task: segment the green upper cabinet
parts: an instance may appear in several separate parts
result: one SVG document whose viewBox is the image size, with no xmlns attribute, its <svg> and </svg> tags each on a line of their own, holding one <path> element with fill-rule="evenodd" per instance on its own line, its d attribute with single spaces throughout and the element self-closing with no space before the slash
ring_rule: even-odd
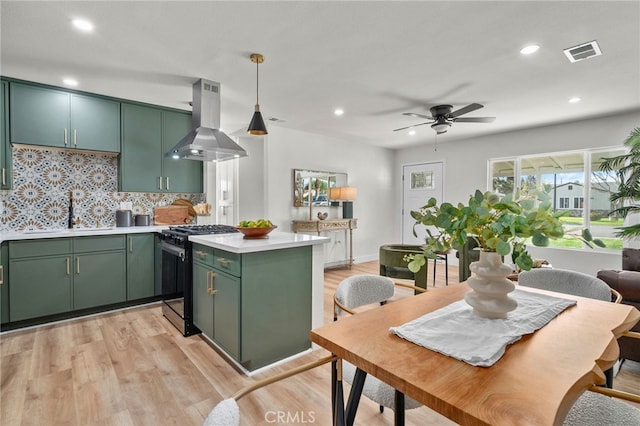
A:
<svg viewBox="0 0 640 426">
<path fill-rule="evenodd" d="M 149 107 L 123 103 L 121 111 L 122 115 L 122 141 L 119 172 L 121 191 L 136 192 L 158 192 L 162 190 L 161 183 L 162 177 L 161 162 L 162 114 L 160 110 Z"/>
<path fill-rule="evenodd" d="M 192 119 L 191 114 L 164 111 L 162 119 L 163 147 L 162 151 L 163 155 L 163 175 L 165 178 L 165 192 L 192 192 L 199 193 L 203 192 L 203 171 L 202 162 L 191 160 L 180 160 L 164 156 L 164 152 L 165 154 L 192 130 Z"/>
<path fill-rule="evenodd" d="M 10 110 L 11 142 L 16 143 L 111 152 L 120 152 L 120 104 L 115 101 L 82 95 L 44 87 L 10 82 Z"/>
<path fill-rule="evenodd" d="M 72 148 L 112 152 L 120 152 L 120 104 L 113 101 L 81 95 L 71 94 L 71 123 L 70 128 L 72 129 L 71 138 Z"/>
<path fill-rule="evenodd" d="M 9 93 L 8 82 L 2 80 L 1 85 L 0 112 L 0 174 L 0 189 L 11 189 L 11 172 L 12 168 L 11 147 L 9 141 L 9 108 L 8 110 L 9 102 Z"/>
<path fill-rule="evenodd" d="M 41 87 L 27 85 L 11 82 L 10 87 L 10 111 L 11 143 L 42 145 L 57 147 L 69 147 L 69 94 L 64 92 Z"/>
<path fill-rule="evenodd" d="M 120 190 L 131 192 L 164 192 L 201 193 L 203 189 L 203 166 L 201 162 L 185 160 L 175 160 L 163 155 L 191 130 L 191 117 L 189 113 L 174 112 L 152 107 L 126 103 L 122 103 L 122 154 L 120 158 Z"/>
</svg>

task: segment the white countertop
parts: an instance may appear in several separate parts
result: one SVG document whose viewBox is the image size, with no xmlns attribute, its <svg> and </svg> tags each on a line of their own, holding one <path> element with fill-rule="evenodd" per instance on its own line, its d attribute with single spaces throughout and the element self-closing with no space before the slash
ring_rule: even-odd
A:
<svg viewBox="0 0 640 426">
<path fill-rule="evenodd" d="M 327 237 L 317 236 L 278 231 L 276 230 L 268 234 L 268 238 L 264 239 L 244 239 L 242 233 L 210 235 L 199 235 L 189 236 L 189 241 L 200 244 L 234 253 L 247 253 L 265 251 L 289 248 L 313 245 L 324 244 L 331 240 Z"/>
<path fill-rule="evenodd" d="M 13 241 L 52 238 L 89 236 L 112 235 L 156 232 L 160 232 L 164 229 L 168 229 L 168 226 L 133 226 L 131 227 L 115 227 L 93 228 L 56 229 L 46 230 L 18 231 L 8 231 L 0 232 L 0 243 L 6 241 Z"/>
</svg>

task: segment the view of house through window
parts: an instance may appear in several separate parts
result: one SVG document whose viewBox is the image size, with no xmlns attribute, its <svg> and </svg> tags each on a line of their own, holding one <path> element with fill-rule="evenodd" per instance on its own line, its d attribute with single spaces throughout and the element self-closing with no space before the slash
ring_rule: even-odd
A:
<svg viewBox="0 0 640 426">
<path fill-rule="evenodd" d="M 600 171 L 600 165 L 604 158 L 617 156 L 624 153 L 624 148 L 612 148 L 608 149 L 564 152 L 490 160 L 489 165 L 489 187 L 495 192 L 502 194 L 520 192 L 521 196 L 532 195 L 539 191 L 547 193 L 552 201 L 554 211 L 566 211 L 565 216 L 560 219 L 564 222 L 566 234 L 563 239 L 550 241 L 552 246 L 579 248 L 585 246 L 577 237 L 585 227 L 590 230 L 594 238 L 601 238 L 608 249 L 621 250 L 623 241 L 614 235 L 617 227 L 622 226 L 622 218 L 609 214 L 615 207 L 610 200 L 610 195 L 617 190 L 619 182 L 616 173 L 607 173 Z"/>
</svg>

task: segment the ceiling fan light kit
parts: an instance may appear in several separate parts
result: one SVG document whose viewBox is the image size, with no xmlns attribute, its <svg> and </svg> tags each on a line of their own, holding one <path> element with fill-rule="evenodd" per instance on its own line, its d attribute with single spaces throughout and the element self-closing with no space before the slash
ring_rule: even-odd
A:
<svg viewBox="0 0 640 426">
<path fill-rule="evenodd" d="M 438 134 L 446 133 L 453 123 L 457 122 L 478 123 L 489 123 L 495 121 L 495 117 L 458 117 L 464 114 L 471 112 L 484 107 L 483 105 L 477 103 L 473 103 L 452 112 L 453 105 L 438 105 L 430 108 L 431 116 L 422 114 L 405 112 L 403 115 L 425 119 L 434 120 L 393 130 L 398 131 L 413 128 L 419 126 L 430 124 L 432 129 Z"/>
<path fill-rule="evenodd" d="M 259 91 L 259 87 L 258 68 L 259 64 L 264 62 L 265 59 L 263 55 L 256 53 L 250 55 L 251 62 L 256 63 L 256 102 L 254 114 L 247 130 L 248 133 L 254 135 L 264 135 L 268 134 L 265 124 L 260 111 L 259 101 L 258 97 Z"/>
</svg>

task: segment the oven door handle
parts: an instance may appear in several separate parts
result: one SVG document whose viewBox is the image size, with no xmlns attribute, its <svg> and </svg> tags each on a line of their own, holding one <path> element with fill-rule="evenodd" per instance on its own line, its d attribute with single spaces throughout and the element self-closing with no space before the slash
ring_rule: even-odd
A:
<svg viewBox="0 0 640 426">
<path fill-rule="evenodd" d="M 162 240 L 161 245 L 162 250 L 167 252 L 173 255 L 178 256 L 183 262 L 185 259 L 185 250 L 179 247 L 174 246 Z"/>
</svg>

